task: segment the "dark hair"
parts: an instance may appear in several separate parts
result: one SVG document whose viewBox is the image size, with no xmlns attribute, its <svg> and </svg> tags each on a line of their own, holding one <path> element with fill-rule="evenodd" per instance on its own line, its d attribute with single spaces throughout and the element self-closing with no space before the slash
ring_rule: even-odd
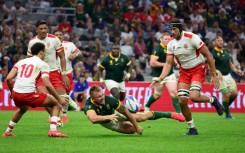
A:
<svg viewBox="0 0 245 153">
<path fill-rule="evenodd" d="M 182 25 L 179 19 L 174 19 L 170 21 L 169 24 L 170 29 L 177 28 L 178 28 L 180 33 L 181 33 L 183 29 L 182 26 Z"/>
<path fill-rule="evenodd" d="M 38 27 L 38 26 L 43 24 L 47 24 L 48 23 L 44 20 L 38 20 L 35 25 L 37 29 Z"/>
<path fill-rule="evenodd" d="M 117 43 L 113 43 L 115 44 L 112 44 L 111 49 L 112 51 L 113 46 L 121 46 Z"/>
<path fill-rule="evenodd" d="M 53 36 L 56 32 L 61 32 L 63 35 L 63 32 L 61 30 L 57 29 L 56 28 L 53 32 Z"/>
<path fill-rule="evenodd" d="M 38 42 L 34 44 L 31 48 L 32 55 L 37 55 L 40 51 L 44 51 L 45 49 L 45 45 L 42 43 Z"/>
<path fill-rule="evenodd" d="M 93 93 L 94 92 L 100 92 L 101 91 L 101 87 L 97 86 L 99 85 L 94 85 L 90 88 L 89 95 L 90 93 L 90 97 Z"/>
</svg>

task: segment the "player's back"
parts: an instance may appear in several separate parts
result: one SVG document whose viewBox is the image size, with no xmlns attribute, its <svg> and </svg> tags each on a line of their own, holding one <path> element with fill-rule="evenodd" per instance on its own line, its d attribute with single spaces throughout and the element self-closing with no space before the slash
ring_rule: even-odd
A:
<svg viewBox="0 0 245 153">
<path fill-rule="evenodd" d="M 38 57 L 36 56 L 35 56 L 21 60 L 15 64 L 16 65 L 12 68 L 16 68 L 18 70 L 17 74 L 16 79 L 13 90 L 16 92 L 21 93 L 27 93 L 36 91 L 36 80 L 42 75 L 40 74 L 44 74 L 48 75 L 49 71 L 49 67 L 48 64 L 43 61 Z"/>
</svg>

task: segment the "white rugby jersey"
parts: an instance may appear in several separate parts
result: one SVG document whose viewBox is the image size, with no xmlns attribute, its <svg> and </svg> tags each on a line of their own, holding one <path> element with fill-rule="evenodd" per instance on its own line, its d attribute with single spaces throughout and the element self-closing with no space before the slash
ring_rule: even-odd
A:
<svg viewBox="0 0 245 153">
<path fill-rule="evenodd" d="M 57 57 L 57 53 L 63 50 L 63 47 L 59 38 L 51 34 L 47 34 L 46 38 L 42 40 L 41 40 L 36 36 L 31 39 L 28 45 L 28 50 L 27 55 L 32 56 L 31 52 L 31 48 L 36 42 L 40 42 L 44 44 L 45 44 L 45 57 L 44 61 L 49 65 L 50 69 L 50 71 L 54 71 L 59 69 L 59 65 Z"/>
<path fill-rule="evenodd" d="M 65 56 L 66 62 L 66 73 L 68 74 L 72 72 L 73 71 L 72 64 L 72 62 L 67 58 L 72 54 L 77 54 L 79 49 L 76 47 L 74 43 L 68 41 L 64 41 L 63 40 L 62 45 L 64 49 Z M 60 63 L 60 59 L 59 57 L 59 61 Z"/>
<path fill-rule="evenodd" d="M 199 38 L 199 36 L 193 33 L 184 31 L 182 32 L 182 36 L 180 40 L 173 39 L 168 43 L 167 48 L 167 54 L 170 55 L 174 55 L 178 61 L 181 67 L 185 69 L 189 69 L 193 68 L 202 63 L 205 63 L 205 57 L 199 52 L 201 48 L 205 46 L 204 42 Z"/>
<path fill-rule="evenodd" d="M 49 66 L 46 62 L 42 61 L 39 57 L 35 56 L 28 58 L 19 61 L 15 64 L 13 68 L 15 68 L 18 70 L 13 90 L 18 93 L 28 93 L 36 91 L 36 80 L 40 77 L 50 76 L 49 75 Z"/>
</svg>

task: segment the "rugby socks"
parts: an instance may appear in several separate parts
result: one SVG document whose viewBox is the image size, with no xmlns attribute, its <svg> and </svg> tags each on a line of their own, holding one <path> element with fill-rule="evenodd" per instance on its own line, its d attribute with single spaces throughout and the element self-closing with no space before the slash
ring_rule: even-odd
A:
<svg viewBox="0 0 245 153">
<path fill-rule="evenodd" d="M 158 112 L 152 111 L 153 115 L 154 116 L 150 119 L 152 120 L 156 120 L 160 118 L 171 118 L 171 112 Z"/>
<path fill-rule="evenodd" d="M 60 119 L 56 116 L 52 116 L 50 119 L 50 130 L 57 130 L 57 125 L 56 125 L 58 120 Z"/>
<path fill-rule="evenodd" d="M 210 98 L 209 103 L 213 103 L 214 99 L 213 97 L 208 97 Z"/>
<path fill-rule="evenodd" d="M 172 97 L 172 103 L 175 109 L 176 113 L 181 113 L 181 109 L 179 104 L 178 99 L 177 97 Z"/>
<path fill-rule="evenodd" d="M 229 103 L 228 101 L 229 105 L 229 106 L 233 103 L 236 98 L 236 95 L 235 97 L 231 97 L 230 95 L 229 99 Z"/>
<path fill-rule="evenodd" d="M 10 121 L 10 122 L 6 130 L 6 131 L 8 134 L 12 133 L 12 131 L 17 123 L 16 123 L 12 121 Z"/>
<path fill-rule="evenodd" d="M 228 102 L 223 101 L 224 110 L 226 115 L 229 114 L 230 114 L 230 110 L 229 109 L 230 103 Z"/>
<path fill-rule="evenodd" d="M 190 128 L 194 128 L 195 126 L 193 118 L 192 120 L 188 121 L 187 122 L 187 123 L 189 127 Z"/>
<path fill-rule="evenodd" d="M 149 108 L 151 108 L 149 107 L 153 104 L 151 103 L 154 103 L 156 100 L 153 95 L 151 95 L 148 101 L 145 106 Z"/>
</svg>

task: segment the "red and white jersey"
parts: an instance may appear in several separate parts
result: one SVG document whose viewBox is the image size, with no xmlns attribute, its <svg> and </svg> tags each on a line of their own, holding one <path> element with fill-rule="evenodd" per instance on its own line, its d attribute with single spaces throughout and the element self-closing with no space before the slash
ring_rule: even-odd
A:
<svg viewBox="0 0 245 153">
<path fill-rule="evenodd" d="M 36 36 L 31 39 L 28 45 L 28 50 L 27 55 L 32 56 L 31 52 L 31 48 L 35 43 L 40 42 L 44 44 L 45 44 L 45 57 L 44 61 L 49 65 L 50 69 L 50 71 L 54 71 L 59 69 L 59 65 L 57 57 L 57 53 L 63 50 L 63 47 L 59 38 L 51 34 L 47 34 L 46 38 L 42 40 L 41 40 Z"/>
<path fill-rule="evenodd" d="M 174 55 L 177 59 L 181 67 L 185 69 L 189 69 L 193 68 L 202 63 L 205 63 L 205 57 L 201 54 L 200 53 L 201 48 L 205 46 L 204 42 L 201 40 L 199 36 L 193 33 L 184 31 L 182 32 L 182 36 L 180 40 L 173 39 L 168 43 L 167 48 L 167 54 L 170 55 Z"/>
<path fill-rule="evenodd" d="M 40 77 L 50 76 L 49 75 L 49 66 L 46 62 L 42 61 L 39 57 L 35 56 L 28 58 L 19 61 L 15 64 L 13 68 L 15 68 L 18 70 L 13 90 L 18 93 L 28 93 L 36 91 L 36 80 Z"/>
<path fill-rule="evenodd" d="M 67 58 L 72 54 L 77 54 L 79 50 L 75 45 L 74 43 L 68 41 L 64 41 L 63 40 L 62 45 L 64 49 L 65 56 L 66 62 L 66 73 L 68 74 L 72 72 L 73 71 L 72 64 L 72 62 Z"/>
</svg>

